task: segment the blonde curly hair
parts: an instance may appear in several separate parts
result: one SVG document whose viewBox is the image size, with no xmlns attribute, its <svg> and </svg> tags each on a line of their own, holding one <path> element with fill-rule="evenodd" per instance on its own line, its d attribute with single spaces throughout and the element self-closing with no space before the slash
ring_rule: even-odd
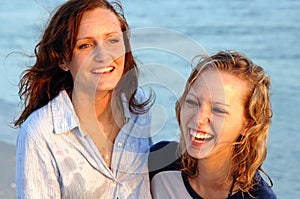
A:
<svg viewBox="0 0 300 199">
<path fill-rule="evenodd" d="M 183 93 L 176 103 L 176 117 L 180 126 L 180 115 L 181 107 L 189 90 L 197 78 L 204 70 L 211 69 L 216 69 L 234 75 L 239 78 L 248 82 L 249 86 L 244 100 L 245 116 L 247 123 L 247 130 L 244 135 L 240 135 L 234 143 L 232 143 L 234 150 L 230 162 L 230 170 L 227 176 L 227 179 L 234 178 L 236 187 L 243 192 L 249 192 L 257 182 L 255 175 L 258 170 L 264 173 L 269 179 L 272 187 L 272 180 L 262 168 L 262 164 L 266 158 L 267 150 L 267 143 L 269 128 L 271 123 L 272 113 L 269 90 L 270 88 L 270 78 L 265 73 L 263 68 L 255 64 L 248 58 L 244 55 L 238 52 L 232 51 L 221 51 L 211 56 L 203 57 L 202 56 L 188 79 Z M 199 172 L 197 168 L 197 159 L 193 158 L 187 153 L 184 138 L 184 136 L 181 136 L 177 152 L 181 155 L 182 163 L 182 169 L 189 177 L 193 177 L 197 176 Z"/>
</svg>

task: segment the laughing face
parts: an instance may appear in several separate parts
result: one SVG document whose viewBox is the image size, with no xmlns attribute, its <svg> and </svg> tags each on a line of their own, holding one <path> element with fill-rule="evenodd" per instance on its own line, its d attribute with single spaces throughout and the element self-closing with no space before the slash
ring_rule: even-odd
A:
<svg viewBox="0 0 300 199">
<path fill-rule="evenodd" d="M 188 153 L 193 157 L 199 159 L 211 157 L 214 154 L 226 154 L 230 149 L 229 144 L 234 142 L 240 134 L 243 134 L 245 130 L 244 99 L 247 88 L 247 82 L 239 79 L 231 74 L 224 72 L 219 72 L 216 70 L 204 70 L 193 84 L 182 104 L 180 115 L 180 122 L 182 133 L 184 137 Z"/>
<path fill-rule="evenodd" d="M 125 54 L 125 49 L 122 31 L 121 30 L 120 23 L 115 15 L 110 11 L 105 9 L 98 8 L 84 13 L 79 26 L 78 35 L 71 62 L 67 64 L 62 68 L 71 72 L 75 86 L 74 87 L 75 92 L 78 91 L 83 92 L 104 93 L 113 89 L 114 89 L 122 76 L 124 70 Z"/>
</svg>

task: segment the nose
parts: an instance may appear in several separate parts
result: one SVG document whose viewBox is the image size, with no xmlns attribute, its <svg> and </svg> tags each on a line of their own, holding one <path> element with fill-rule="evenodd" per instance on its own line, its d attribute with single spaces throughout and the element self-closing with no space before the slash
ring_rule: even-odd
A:
<svg viewBox="0 0 300 199">
<path fill-rule="evenodd" d="M 197 125 L 201 125 L 209 123 L 211 119 L 211 112 L 210 108 L 203 105 L 202 107 L 201 105 L 195 114 Z"/>
<path fill-rule="evenodd" d="M 109 63 L 109 65 L 112 61 L 112 60 L 109 50 L 102 44 L 97 45 L 94 49 L 94 60 L 97 62 L 105 63 Z"/>
</svg>

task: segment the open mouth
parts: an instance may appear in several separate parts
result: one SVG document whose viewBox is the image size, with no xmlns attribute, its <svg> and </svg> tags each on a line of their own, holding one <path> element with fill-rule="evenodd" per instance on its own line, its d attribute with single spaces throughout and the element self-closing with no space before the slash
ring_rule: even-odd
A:
<svg viewBox="0 0 300 199">
<path fill-rule="evenodd" d="M 198 131 L 191 129 L 190 128 L 189 133 L 191 137 L 192 142 L 203 143 L 211 141 L 214 137 L 213 135 L 207 133 L 202 131 Z"/>
<path fill-rule="evenodd" d="M 96 69 L 91 72 L 94 74 L 106 74 L 110 73 L 114 71 L 115 67 L 110 66 L 108 67 Z"/>
</svg>

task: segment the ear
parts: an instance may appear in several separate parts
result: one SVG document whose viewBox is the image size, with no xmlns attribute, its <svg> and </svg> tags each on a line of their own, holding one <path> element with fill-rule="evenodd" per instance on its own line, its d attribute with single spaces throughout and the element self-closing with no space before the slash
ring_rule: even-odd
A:
<svg viewBox="0 0 300 199">
<path fill-rule="evenodd" d="M 66 72 L 70 70 L 69 69 L 66 63 L 64 62 L 62 63 L 61 64 L 60 62 L 59 67 Z"/>
</svg>

